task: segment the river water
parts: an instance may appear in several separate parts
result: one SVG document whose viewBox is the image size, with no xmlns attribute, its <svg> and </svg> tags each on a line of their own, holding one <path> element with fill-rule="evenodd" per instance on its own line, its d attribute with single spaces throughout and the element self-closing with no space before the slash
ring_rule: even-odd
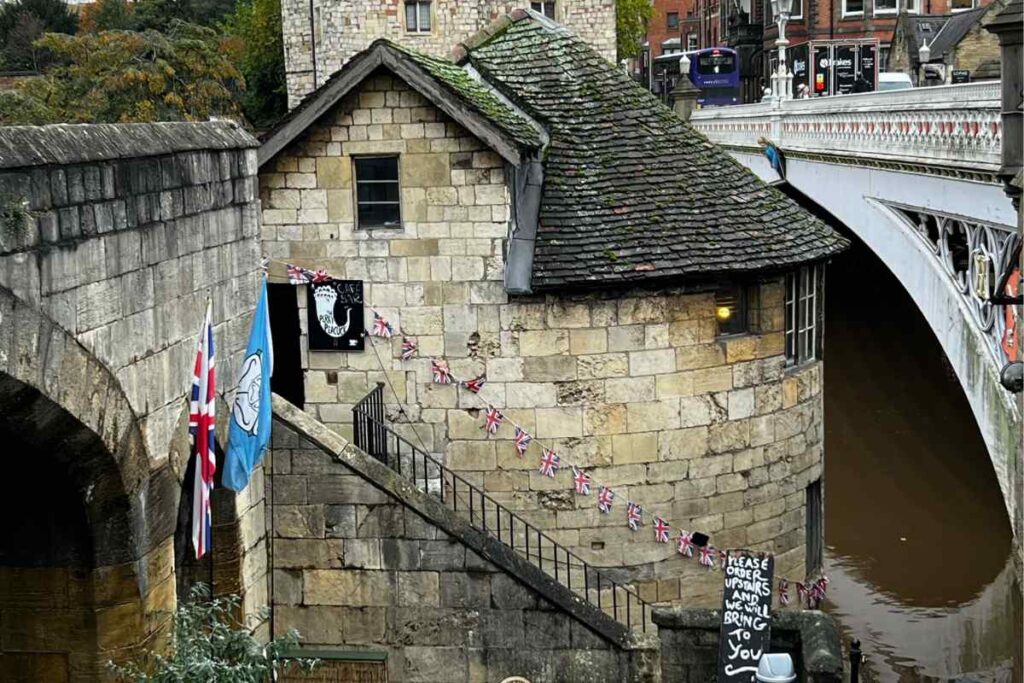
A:
<svg viewBox="0 0 1024 683">
<path fill-rule="evenodd" d="M 825 435 L 826 571 L 831 580 L 826 607 L 839 621 L 845 639 L 859 638 L 866 656 L 863 680 L 902 683 L 956 679 L 986 681 L 1021 681 L 1021 595 L 1013 577 L 1010 527 L 994 473 L 968 404 L 930 329 L 897 281 L 865 247 L 857 245 L 829 269 L 826 293 Z"/>
</svg>

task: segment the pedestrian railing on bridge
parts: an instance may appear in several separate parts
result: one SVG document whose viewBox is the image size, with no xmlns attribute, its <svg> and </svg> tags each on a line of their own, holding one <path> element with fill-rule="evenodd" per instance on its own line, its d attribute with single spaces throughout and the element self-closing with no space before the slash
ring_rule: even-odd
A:
<svg viewBox="0 0 1024 683">
<path fill-rule="evenodd" d="M 611 578 L 606 571 L 592 566 L 525 519 L 489 496 L 480 488 L 447 467 L 402 435 L 385 419 L 384 384 L 379 384 L 353 408 L 354 443 L 358 447 L 408 479 L 419 489 L 437 497 L 451 510 L 460 514 L 476 529 L 492 536 L 573 592 L 629 629 L 637 628 L 646 633 L 650 620 L 650 607 L 633 588 Z"/>
</svg>

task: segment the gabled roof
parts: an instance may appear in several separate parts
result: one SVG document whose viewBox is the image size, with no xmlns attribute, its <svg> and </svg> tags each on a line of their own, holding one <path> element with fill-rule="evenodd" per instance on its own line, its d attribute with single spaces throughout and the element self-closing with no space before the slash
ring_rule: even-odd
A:
<svg viewBox="0 0 1024 683">
<path fill-rule="evenodd" d="M 988 8 L 980 7 L 975 9 L 961 12 L 950 15 L 938 34 L 929 43 L 932 49 L 932 58 L 936 58 L 946 54 L 955 48 L 964 37 L 979 21 Z"/>
<path fill-rule="evenodd" d="M 573 286 L 593 286 L 782 268 L 829 257 L 846 247 L 848 241 L 775 189 L 768 186 L 721 149 L 716 147 L 657 99 L 568 30 L 531 11 L 518 10 L 461 45 L 455 52 L 546 130 L 551 139 L 544 152 L 544 182 L 533 264 L 533 291 Z"/>
<path fill-rule="evenodd" d="M 523 150 L 536 149 L 543 145 L 542 132 L 538 126 L 465 70 L 448 61 L 431 57 L 381 38 L 352 58 L 322 86 L 308 95 L 262 138 L 258 158 L 261 166 L 300 135 L 376 69 L 385 67 L 403 79 L 441 110 L 487 143 L 510 163 L 518 164 Z"/>
</svg>

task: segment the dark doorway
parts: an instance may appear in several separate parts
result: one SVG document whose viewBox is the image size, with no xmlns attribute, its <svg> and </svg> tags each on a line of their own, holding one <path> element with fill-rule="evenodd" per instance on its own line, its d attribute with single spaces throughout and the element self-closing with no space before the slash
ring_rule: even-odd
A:
<svg viewBox="0 0 1024 683">
<path fill-rule="evenodd" d="M 304 379 L 301 363 L 301 335 L 298 306 L 298 291 L 296 285 L 284 284 L 268 284 L 268 298 L 271 332 L 274 349 L 274 365 L 271 383 L 273 392 L 300 408 L 304 408 Z"/>
</svg>

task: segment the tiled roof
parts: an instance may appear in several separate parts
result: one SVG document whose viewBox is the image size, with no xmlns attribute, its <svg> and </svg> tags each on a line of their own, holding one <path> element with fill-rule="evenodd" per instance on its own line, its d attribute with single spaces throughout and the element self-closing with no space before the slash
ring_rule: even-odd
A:
<svg viewBox="0 0 1024 683">
<path fill-rule="evenodd" d="M 544 188 L 534 257 L 532 286 L 535 292 L 567 286 L 592 286 L 781 268 L 827 257 L 844 249 L 848 241 L 715 146 L 572 33 L 534 13 L 517 11 L 499 32 L 464 45 L 463 53 L 480 73 L 547 130 L 551 138 L 544 155 Z"/>
</svg>

